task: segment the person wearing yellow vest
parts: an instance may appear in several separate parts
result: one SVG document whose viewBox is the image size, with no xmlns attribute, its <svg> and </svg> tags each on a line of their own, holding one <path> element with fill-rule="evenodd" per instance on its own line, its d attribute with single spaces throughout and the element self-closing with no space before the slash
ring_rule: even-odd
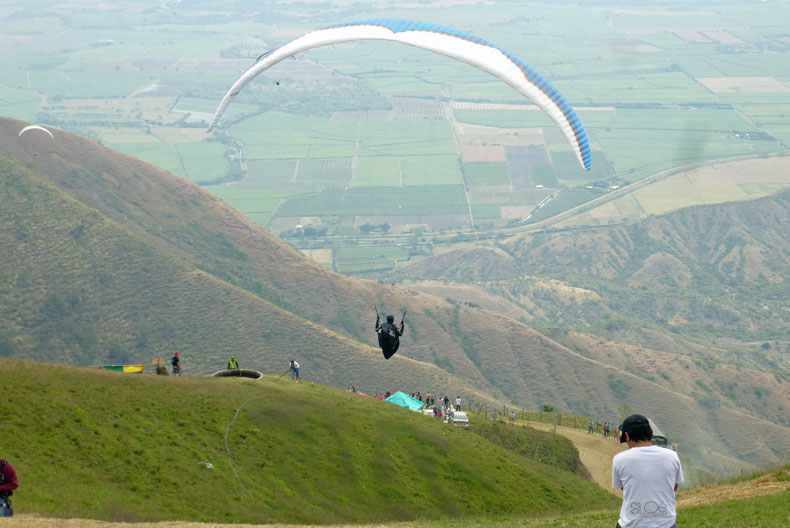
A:
<svg viewBox="0 0 790 528">
<path fill-rule="evenodd" d="M 228 370 L 239 370 L 240 368 L 238 363 L 235 357 L 233 356 L 232 356 L 229 361 L 227 367 Z"/>
</svg>

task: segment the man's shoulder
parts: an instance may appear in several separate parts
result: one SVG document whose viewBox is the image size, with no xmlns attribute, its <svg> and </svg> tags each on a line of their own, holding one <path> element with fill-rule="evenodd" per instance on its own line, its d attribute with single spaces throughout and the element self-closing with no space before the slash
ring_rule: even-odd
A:
<svg viewBox="0 0 790 528">
<path fill-rule="evenodd" d="M 618 460 L 622 461 L 646 457 L 655 460 L 657 457 L 671 459 L 680 459 L 675 451 L 658 446 L 651 445 L 651 446 L 636 447 L 630 448 L 617 454 L 613 458 L 613 462 Z"/>
<path fill-rule="evenodd" d="M 635 447 L 629 448 L 619 453 L 614 456 L 613 460 L 618 460 L 622 461 L 637 458 L 648 453 L 650 451 L 642 451 L 646 449 L 651 450 L 653 446 L 648 447 Z"/>
<path fill-rule="evenodd" d="M 618 453 L 614 455 L 613 460 L 613 464 L 624 461 L 624 460 L 628 459 L 631 455 L 629 455 L 631 448 L 626 450 Z"/>
</svg>

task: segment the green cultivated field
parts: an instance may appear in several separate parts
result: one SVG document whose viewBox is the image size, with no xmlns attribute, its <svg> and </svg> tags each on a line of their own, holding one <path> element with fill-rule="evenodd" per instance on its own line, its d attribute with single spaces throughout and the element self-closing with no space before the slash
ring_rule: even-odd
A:
<svg viewBox="0 0 790 528">
<path fill-rule="evenodd" d="M 473 204 L 472 209 L 472 213 L 474 217 L 477 221 L 484 219 L 496 219 L 500 218 L 500 206 L 495 204 Z"/>
<path fill-rule="evenodd" d="M 26 91 L 0 87 L 0 112 L 3 116 L 35 122 L 37 113 L 41 102 L 41 98 L 35 94 Z"/>
<path fill-rule="evenodd" d="M 330 187 L 318 193 L 288 199 L 277 212 L 278 216 L 357 216 L 448 215 L 465 214 L 467 210 L 465 193 L 462 185 L 430 185 L 426 186 L 360 188 L 349 188 L 345 190 Z"/>
<path fill-rule="evenodd" d="M 155 143 L 114 143 L 109 145 L 115 149 L 128 154 L 134 157 L 139 158 L 179 176 L 186 177 L 186 173 L 175 144 Z"/>
<path fill-rule="evenodd" d="M 432 119 L 419 121 L 386 121 L 374 120 L 362 121 L 359 126 L 360 155 L 365 156 L 373 155 L 378 156 L 391 155 L 414 156 L 457 156 L 452 130 L 446 121 Z"/>
<path fill-rule="evenodd" d="M 508 186 L 510 182 L 507 172 L 507 165 L 503 162 L 472 162 L 463 164 L 463 169 L 467 183 L 470 185 L 499 187 L 502 186 Z"/>
<path fill-rule="evenodd" d="M 381 271 L 395 268 L 398 261 L 404 261 L 409 253 L 401 247 L 392 245 L 388 246 L 370 246 L 344 247 L 340 248 L 335 251 L 335 266 L 336 270 L 342 273 L 347 273 Z"/>
<path fill-rule="evenodd" d="M 405 184 L 409 186 L 434 186 L 459 185 L 463 183 L 463 178 L 458 160 L 456 156 L 422 155 L 403 157 L 403 167 L 405 180 Z"/>
<path fill-rule="evenodd" d="M 336 158 L 320 159 L 313 158 L 299 161 L 296 177 L 296 181 L 302 181 L 315 182 L 330 185 L 346 185 L 351 176 L 352 162 L 351 158 Z"/>
<path fill-rule="evenodd" d="M 248 173 L 246 178 L 236 184 L 241 187 L 253 189 L 263 187 L 274 186 L 288 182 L 295 181 L 296 169 L 297 160 L 285 160 L 275 159 L 273 160 L 250 160 L 248 163 Z"/>
<path fill-rule="evenodd" d="M 185 144 L 176 144 L 175 146 L 179 159 L 188 179 L 199 182 L 208 182 L 223 177 L 227 171 L 228 167 L 228 163 L 224 156 L 226 149 L 224 145 L 217 143 L 187 143 Z"/>
<path fill-rule="evenodd" d="M 233 127 L 233 135 L 244 143 L 247 157 L 251 159 L 262 159 L 352 157 L 355 153 L 356 123 L 349 121 L 334 121 L 326 119 L 296 116 L 275 112 L 270 112 L 240 122 Z"/>
<path fill-rule="evenodd" d="M 216 100 L 210 99 L 205 99 L 190 97 L 181 97 L 173 108 L 174 112 L 197 112 L 205 114 L 213 115 L 216 110 L 217 104 Z M 227 110 L 229 111 L 225 114 L 229 119 L 237 115 L 245 114 L 257 111 L 259 107 L 253 105 L 241 103 L 237 103 Z"/>
<path fill-rule="evenodd" d="M 402 173 L 401 158 L 394 157 L 362 156 L 357 158 L 356 170 L 354 175 L 354 179 L 351 183 L 353 187 L 388 187 L 401 186 Z"/>
</svg>

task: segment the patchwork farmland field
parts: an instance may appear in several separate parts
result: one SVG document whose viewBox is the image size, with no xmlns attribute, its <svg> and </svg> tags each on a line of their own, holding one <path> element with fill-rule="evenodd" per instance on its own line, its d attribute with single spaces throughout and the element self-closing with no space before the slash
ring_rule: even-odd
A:
<svg viewBox="0 0 790 528">
<path fill-rule="evenodd" d="M 565 226 L 574 225 L 599 225 L 637 220 L 652 215 L 658 215 L 674 210 L 679 207 L 753 199 L 769 195 L 785 187 L 790 186 L 790 157 L 747 160 L 718 163 L 680 172 L 651 185 L 612 200 L 561 224 Z"/>
<path fill-rule="evenodd" d="M 333 237 L 382 237 L 403 243 L 417 236 L 424 238 L 548 217 L 570 207 L 672 169 L 697 164 L 708 165 L 669 177 L 607 203 L 566 222 L 597 224 L 630 220 L 684 206 L 757 197 L 790 184 L 782 174 L 790 142 L 790 75 L 790 42 L 780 21 L 790 19 L 790 6 L 779 3 L 721 3 L 710 9 L 633 4 L 628 10 L 580 5 L 569 11 L 547 2 L 507 4 L 506 15 L 493 17 L 490 3 L 424 4 L 407 16 L 441 23 L 472 33 L 514 54 L 546 77 L 575 110 L 591 147 L 592 171 L 584 171 L 557 126 L 541 109 L 501 80 L 461 61 L 392 42 L 359 41 L 309 50 L 270 68 L 239 93 L 214 131 L 205 127 L 233 81 L 264 52 L 306 32 L 340 20 L 379 17 L 380 11 L 340 2 L 331 14 L 317 4 L 295 4 L 237 17 L 180 4 L 164 9 L 158 0 L 141 0 L 136 11 L 120 18 L 114 7 L 66 10 L 44 1 L 37 17 L 0 10 L 4 31 L 0 38 L 0 114 L 78 132 L 203 185 L 275 233 L 286 233 L 297 224 L 320 226 L 328 249 L 334 250 Z M 318 252 L 323 265 L 364 272 L 365 262 L 379 269 L 408 257 L 398 253 L 388 263 L 347 251 L 341 260 Z M 388 224 L 389 230 L 362 233 L 361 226 Z M 722 162 L 747 157 L 733 166 Z"/>
</svg>

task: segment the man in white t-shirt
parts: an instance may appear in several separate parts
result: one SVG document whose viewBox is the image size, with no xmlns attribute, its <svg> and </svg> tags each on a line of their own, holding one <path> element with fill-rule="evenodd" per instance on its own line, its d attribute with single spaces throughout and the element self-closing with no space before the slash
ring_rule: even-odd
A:
<svg viewBox="0 0 790 528">
<path fill-rule="evenodd" d="M 684 479 L 679 458 L 675 451 L 653 445 L 651 441 L 653 434 L 648 419 L 641 415 L 636 414 L 626 418 L 620 428 L 620 443 L 628 443 L 629 449 L 614 456 L 612 468 L 612 487 L 623 489 L 624 495 L 618 523 L 619 528 L 676 528 L 676 507 L 675 492 Z"/>
<path fill-rule="evenodd" d="M 300 364 L 295 360 L 291 360 L 289 367 L 291 372 L 292 378 L 292 382 L 301 382 L 300 377 Z"/>
</svg>

